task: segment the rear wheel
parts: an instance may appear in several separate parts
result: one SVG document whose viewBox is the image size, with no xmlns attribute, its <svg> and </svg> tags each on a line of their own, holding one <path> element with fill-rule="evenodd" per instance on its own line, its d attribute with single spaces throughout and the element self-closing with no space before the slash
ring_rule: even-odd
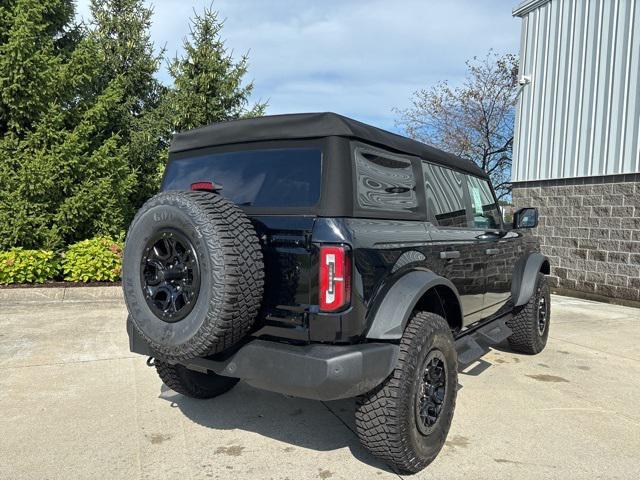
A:
<svg viewBox="0 0 640 480">
<path fill-rule="evenodd" d="M 192 398 L 201 399 L 206 399 L 213 398 L 227 392 L 237 384 L 240 379 L 222 376 L 212 373 L 206 374 L 188 369 L 181 365 L 174 365 L 159 361 L 155 359 L 155 367 L 159 376 L 165 385 L 176 392 Z"/>
<path fill-rule="evenodd" d="M 363 445 L 372 453 L 382 459 L 401 472 L 412 473 L 420 471 L 433 461 L 443 446 L 451 424 L 455 407 L 457 384 L 457 359 L 453 337 L 448 324 L 442 317 L 428 312 L 417 312 L 406 327 L 401 341 L 399 357 L 395 369 L 383 384 L 358 399 L 356 414 L 357 433 Z"/>
<path fill-rule="evenodd" d="M 513 313 L 513 318 L 506 323 L 512 329 L 513 333 L 508 339 L 510 346 L 514 351 L 527 354 L 536 354 L 540 352 L 545 348 L 548 338 L 550 323 L 550 291 L 546 276 L 542 273 L 538 273 L 534 293 L 527 303 L 523 306 L 515 307 Z"/>
</svg>

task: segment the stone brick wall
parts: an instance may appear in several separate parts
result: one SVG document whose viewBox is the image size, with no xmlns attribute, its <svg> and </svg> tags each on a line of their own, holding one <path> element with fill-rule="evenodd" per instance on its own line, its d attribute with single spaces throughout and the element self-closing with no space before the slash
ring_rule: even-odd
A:
<svg viewBox="0 0 640 480">
<path fill-rule="evenodd" d="M 540 238 L 542 252 L 550 258 L 552 284 L 557 290 L 635 302 L 640 301 L 640 173 L 607 176 L 514 183 L 513 189 L 513 203 L 518 208 L 528 206 L 539 207 L 539 225 L 532 233 Z"/>
</svg>

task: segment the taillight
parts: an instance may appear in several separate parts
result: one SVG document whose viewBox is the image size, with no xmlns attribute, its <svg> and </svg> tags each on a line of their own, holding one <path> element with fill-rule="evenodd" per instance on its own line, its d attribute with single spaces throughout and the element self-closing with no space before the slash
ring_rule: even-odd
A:
<svg viewBox="0 0 640 480">
<path fill-rule="evenodd" d="M 320 253 L 319 278 L 319 305 L 321 311 L 330 312 L 336 311 L 346 306 L 350 301 L 350 283 L 351 269 L 349 252 L 348 247 L 342 246 L 320 246 Z"/>
<path fill-rule="evenodd" d="M 216 192 L 222 190 L 222 186 L 214 183 L 210 181 L 199 181 L 191 184 L 191 190 L 196 191 L 205 191 Z"/>
</svg>

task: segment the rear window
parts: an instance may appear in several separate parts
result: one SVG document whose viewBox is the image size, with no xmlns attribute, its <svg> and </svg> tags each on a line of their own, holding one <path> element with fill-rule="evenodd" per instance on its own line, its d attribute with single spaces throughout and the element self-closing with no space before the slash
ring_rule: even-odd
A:
<svg viewBox="0 0 640 480">
<path fill-rule="evenodd" d="M 209 181 L 222 186 L 222 195 L 240 206 L 263 207 L 310 207 L 316 205 L 320 196 L 321 172 L 321 150 L 314 148 L 254 150 L 219 153 L 214 153 L 171 160 L 167 167 L 162 187 L 163 190 L 188 190 L 193 182 Z"/>
</svg>

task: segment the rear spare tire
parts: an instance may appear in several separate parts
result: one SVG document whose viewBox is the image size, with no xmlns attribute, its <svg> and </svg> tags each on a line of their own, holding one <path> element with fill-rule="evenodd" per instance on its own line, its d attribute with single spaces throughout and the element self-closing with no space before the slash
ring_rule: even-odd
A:
<svg viewBox="0 0 640 480">
<path fill-rule="evenodd" d="M 127 235 L 123 263 L 123 286 L 125 301 L 135 328 L 157 354 L 168 360 L 184 360 L 220 352 L 238 342 L 250 330 L 262 301 L 264 269 L 260 244 L 251 222 L 237 206 L 217 194 L 199 191 L 172 191 L 158 194 L 145 203 L 134 218 Z"/>
</svg>

